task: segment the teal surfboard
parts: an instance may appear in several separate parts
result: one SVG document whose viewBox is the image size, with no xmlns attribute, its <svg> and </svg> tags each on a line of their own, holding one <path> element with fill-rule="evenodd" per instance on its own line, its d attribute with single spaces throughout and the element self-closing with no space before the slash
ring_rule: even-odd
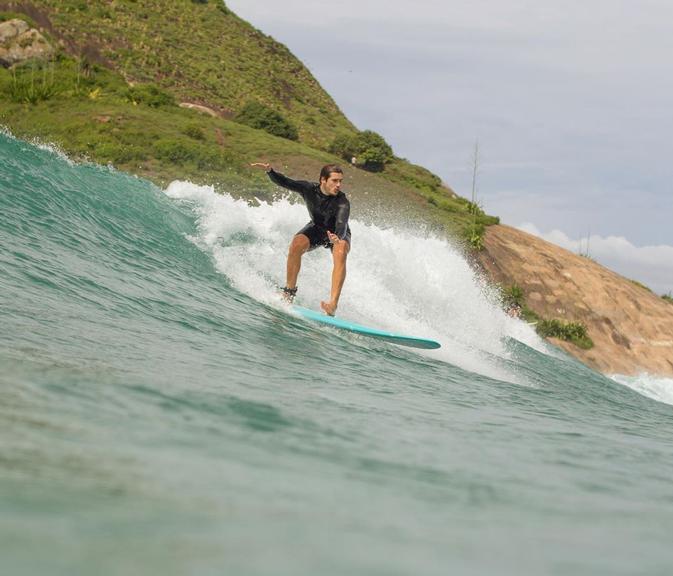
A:
<svg viewBox="0 0 673 576">
<path fill-rule="evenodd" d="M 304 318 L 354 333 L 404 346 L 425 349 L 436 349 L 441 347 L 440 343 L 433 340 L 384 331 L 368 327 L 338 318 L 326 315 L 320 312 L 294 305 L 292 311 Z"/>
</svg>

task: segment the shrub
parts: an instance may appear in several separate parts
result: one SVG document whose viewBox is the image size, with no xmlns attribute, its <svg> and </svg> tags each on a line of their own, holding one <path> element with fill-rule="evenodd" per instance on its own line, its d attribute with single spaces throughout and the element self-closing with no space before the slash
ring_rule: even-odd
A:
<svg viewBox="0 0 673 576">
<path fill-rule="evenodd" d="M 336 137 L 328 147 L 328 151 L 350 162 L 351 158 L 357 154 L 357 136 L 353 134 L 341 134 Z"/>
<path fill-rule="evenodd" d="M 486 226 L 496 225 L 500 223 L 500 218 L 497 216 L 484 215 L 479 219 L 481 223 L 485 225 Z"/>
<path fill-rule="evenodd" d="M 294 141 L 298 140 L 298 132 L 295 126 L 293 125 L 279 113 L 256 101 L 251 101 L 244 106 L 235 117 L 234 120 L 240 123 L 254 128 L 263 130 L 270 134 L 290 140 Z"/>
<path fill-rule="evenodd" d="M 525 298 L 523 290 L 520 286 L 514 284 L 502 290 L 502 297 L 503 303 L 506 307 L 517 306 L 522 308 L 525 304 Z"/>
<path fill-rule="evenodd" d="M 587 330 L 585 325 L 581 323 L 571 322 L 567 323 L 557 319 L 543 320 L 538 323 L 537 328 L 537 333 L 544 337 L 555 337 L 565 341 L 569 341 L 583 349 L 588 349 L 592 348 L 594 344 L 587 334 Z"/>
<path fill-rule="evenodd" d="M 101 143 L 96 146 L 96 153 L 98 160 L 111 162 L 116 165 L 124 164 L 136 161 L 144 161 L 147 157 L 146 151 L 141 147 L 124 144 L 110 143 Z"/>
<path fill-rule="evenodd" d="M 468 213 L 477 216 L 484 216 L 485 214 L 482 208 L 479 204 L 475 202 L 467 201 L 466 205 Z"/>
<path fill-rule="evenodd" d="M 377 133 L 369 130 L 359 133 L 358 141 L 360 148 L 358 153 L 359 159 L 365 166 L 371 169 L 382 169 L 384 165 L 392 160 L 393 156 L 393 151 L 389 144 Z"/>
<path fill-rule="evenodd" d="M 669 292 L 670 293 L 662 295 L 662 298 L 669 303 L 673 304 L 673 294 Z"/>
<path fill-rule="evenodd" d="M 183 131 L 184 134 L 195 140 L 202 141 L 206 139 L 205 135 L 202 129 L 199 125 L 195 124 L 189 124 Z"/>
<path fill-rule="evenodd" d="M 393 160 L 393 151 L 389 144 L 376 132 L 368 130 L 354 134 L 343 134 L 336 137 L 329 147 L 329 151 L 339 156 L 348 161 L 355 157 L 359 163 L 366 169 L 373 171 L 379 171 L 383 169 L 385 164 Z"/>
<path fill-rule="evenodd" d="M 195 148 L 177 140 L 165 139 L 157 141 L 154 147 L 156 155 L 161 159 L 176 163 L 181 164 L 194 160 L 197 156 L 198 152 Z"/>
<path fill-rule="evenodd" d="M 131 87 L 127 90 L 126 97 L 129 101 L 135 104 L 143 104 L 151 107 L 170 106 L 175 106 L 175 99 L 173 95 L 163 90 L 153 83 L 142 84 Z"/>
<path fill-rule="evenodd" d="M 469 234 L 469 242 L 473 249 L 480 251 L 484 248 L 484 238 L 485 228 L 482 224 L 478 224 L 471 227 Z"/>
<path fill-rule="evenodd" d="M 33 61 L 28 65 L 12 69 L 12 76 L 11 83 L 5 86 L 5 90 L 12 101 L 17 102 L 35 104 L 41 101 L 46 101 L 57 95 L 62 91 L 62 87 L 55 82 L 54 77 L 54 68 L 52 63 L 48 69 L 47 65 Z"/>
</svg>

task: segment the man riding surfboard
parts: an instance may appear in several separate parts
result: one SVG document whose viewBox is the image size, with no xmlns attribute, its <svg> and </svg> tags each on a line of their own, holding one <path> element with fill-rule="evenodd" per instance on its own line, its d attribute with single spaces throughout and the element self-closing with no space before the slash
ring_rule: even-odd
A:
<svg viewBox="0 0 673 576">
<path fill-rule="evenodd" d="M 306 204 L 311 220 L 293 238 L 288 249 L 286 285 L 283 289 L 284 295 L 291 302 L 297 291 L 297 280 L 301 266 L 301 261 L 303 254 L 320 246 L 331 249 L 333 259 L 333 266 L 330 299 L 320 303 L 322 310 L 330 316 L 334 316 L 339 300 L 346 275 L 346 262 L 351 244 L 351 233 L 348 224 L 350 204 L 345 194 L 341 189 L 343 178 L 343 171 L 338 165 L 329 164 L 322 167 L 318 183 L 293 180 L 274 170 L 270 164 L 257 162 L 250 165 L 265 169 L 270 179 L 278 185 L 301 195 Z"/>
</svg>

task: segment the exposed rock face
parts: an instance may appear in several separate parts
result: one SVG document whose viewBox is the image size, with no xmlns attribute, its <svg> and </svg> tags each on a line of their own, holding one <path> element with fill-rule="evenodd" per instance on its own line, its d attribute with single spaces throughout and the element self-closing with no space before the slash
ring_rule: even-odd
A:
<svg viewBox="0 0 673 576">
<path fill-rule="evenodd" d="M 569 343 L 555 340 L 554 343 L 588 365 L 606 374 L 618 373 L 632 375 L 644 372 L 673 377 L 673 305 L 648 290 L 588 259 L 577 255 L 529 234 L 507 226 L 497 225 L 488 227 L 485 237 L 485 248 L 479 256 L 480 262 L 493 280 L 505 286 L 516 284 L 524 290 L 528 306 L 540 316 L 584 323 L 595 345 L 592 349 L 584 351 Z"/>
<path fill-rule="evenodd" d="M 0 65 L 7 67 L 33 58 L 42 59 L 46 59 L 50 57 L 54 54 L 54 49 L 39 31 L 29 26 L 25 21 L 18 19 L 13 19 L 0 24 Z"/>
</svg>

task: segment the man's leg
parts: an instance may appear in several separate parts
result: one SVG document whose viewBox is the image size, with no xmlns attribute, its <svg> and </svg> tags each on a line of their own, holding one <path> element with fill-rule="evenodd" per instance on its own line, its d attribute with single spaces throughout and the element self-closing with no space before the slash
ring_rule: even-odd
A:
<svg viewBox="0 0 673 576">
<path fill-rule="evenodd" d="M 349 241 L 343 240 L 335 244 L 332 251 L 333 259 L 333 265 L 330 301 L 321 301 L 321 307 L 326 314 L 333 316 L 336 310 L 346 275 L 346 262 L 348 253 L 350 249 Z"/>
<path fill-rule="evenodd" d="M 286 287 L 292 289 L 296 288 L 297 280 L 301 265 L 301 259 L 304 253 L 308 251 L 310 247 L 310 239 L 305 235 L 300 233 L 295 235 L 289 247 L 287 262 Z"/>
</svg>

